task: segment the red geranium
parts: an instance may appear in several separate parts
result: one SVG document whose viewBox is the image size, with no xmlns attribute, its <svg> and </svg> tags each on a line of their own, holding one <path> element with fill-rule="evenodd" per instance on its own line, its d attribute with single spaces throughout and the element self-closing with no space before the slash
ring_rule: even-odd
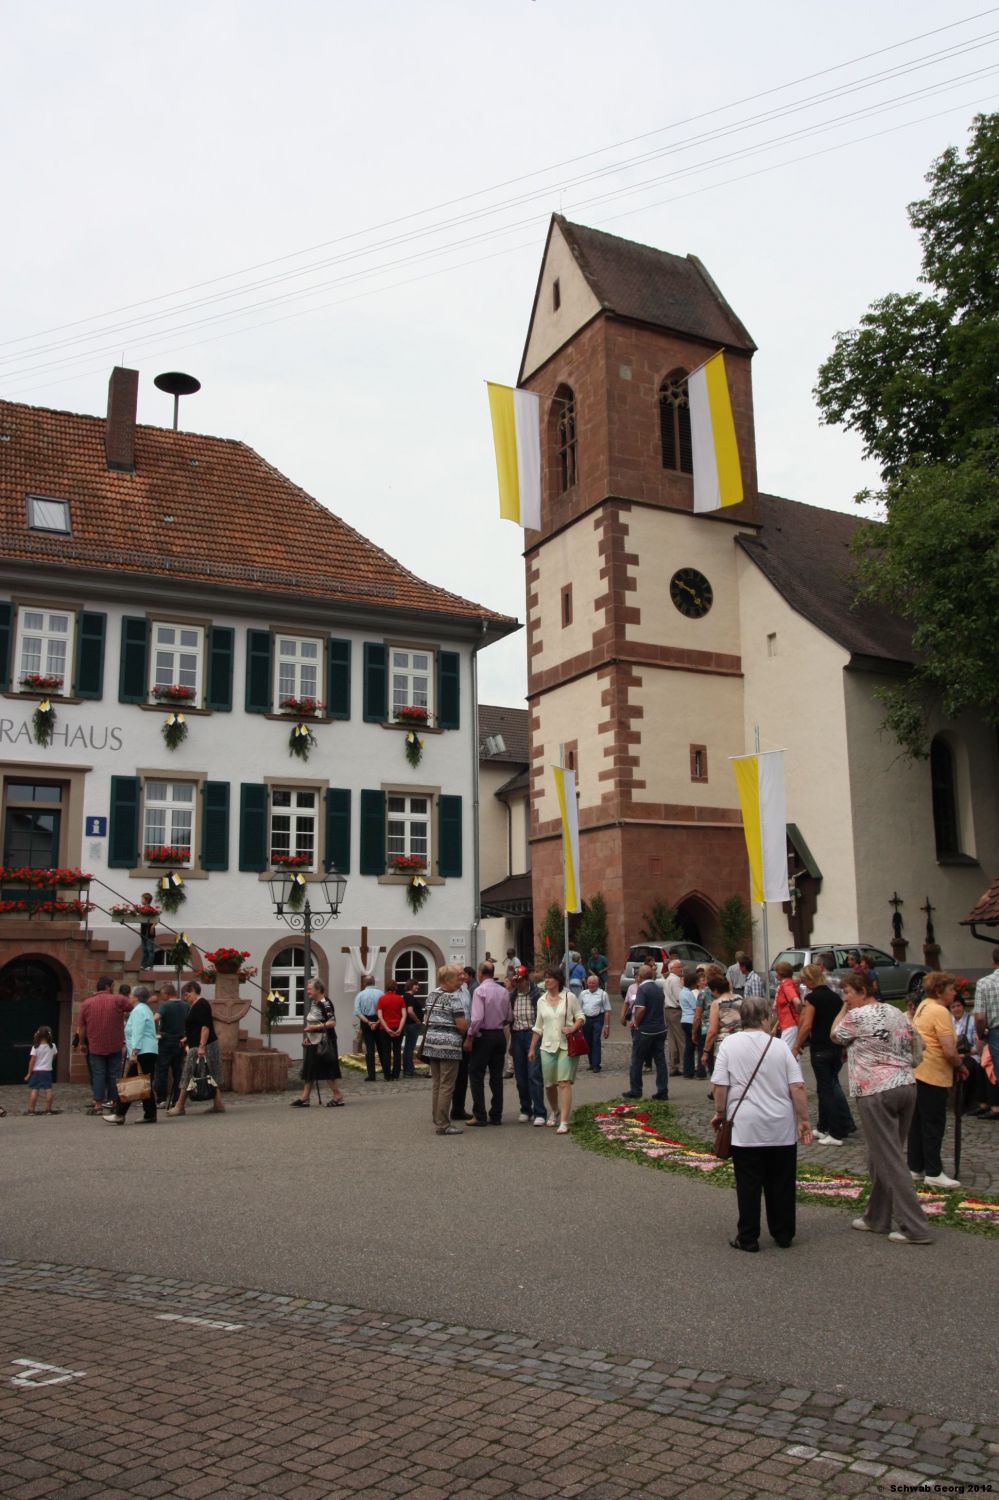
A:
<svg viewBox="0 0 999 1500">
<path fill-rule="evenodd" d="M 168 685 L 155 685 L 152 690 L 152 696 L 160 701 L 175 702 L 183 703 L 192 701 L 196 695 L 196 690 L 190 686 L 179 684 L 172 684 Z"/>
<path fill-rule="evenodd" d="M 280 709 L 293 713 L 306 716 L 317 716 L 322 714 L 325 706 L 323 702 L 314 697 L 307 695 L 300 698 L 290 694 L 280 700 Z"/>
<path fill-rule="evenodd" d="M 423 871 L 426 865 L 426 856 L 412 854 L 410 855 L 398 855 L 390 856 L 389 862 L 393 870 L 399 873 L 411 873 Z"/>
<path fill-rule="evenodd" d="M 164 864 L 184 864 L 190 856 L 190 847 L 166 845 L 150 845 L 145 847 L 144 856 L 147 863 Z"/>
<path fill-rule="evenodd" d="M 397 721 L 413 723 L 425 725 L 429 722 L 430 716 L 429 710 L 425 707 L 411 705 L 395 708 L 394 715 Z"/>
<path fill-rule="evenodd" d="M 280 853 L 276 852 L 271 854 L 271 863 L 273 867 L 298 869 L 311 866 L 312 856 L 305 853 Z"/>
</svg>

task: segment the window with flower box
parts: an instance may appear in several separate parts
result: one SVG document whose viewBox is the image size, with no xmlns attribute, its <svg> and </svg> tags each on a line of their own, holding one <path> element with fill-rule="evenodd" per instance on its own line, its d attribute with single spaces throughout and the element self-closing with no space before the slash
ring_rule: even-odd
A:
<svg viewBox="0 0 999 1500">
<path fill-rule="evenodd" d="M 401 709 L 422 710 L 430 719 L 433 708 L 434 653 L 427 651 L 414 651 L 396 648 L 392 648 L 390 654 L 393 717 L 398 717 Z"/>
<path fill-rule="evenodd" d="M 292 866 L 313 872 L 316 868 L 318 802 L 319 792 L 313 789 L 271 787 L 271 863 Z"/>
<path fill-rule="evenodd" d="M 316 703 L 320 702 L 323 664 L 323 649 L 321 640 L 277 634 L 274 645 L 275 671 L 275 693 L 277 705 L 281 708 L 288 699 L 300 700 L 309 699 Z"/>
<path fill-rule="evenodd" d="M 430 864 L 430 823 L 432 799 L 428 796 L 388 793 L 386 800 L 386 844 L 387 868 L 390 873 L 413 873 L 417 870 L 416 861 L 421 859 L 427 869 Z"/>
<path fill-rule="evenodd" d="M 148 780 L 143 787 L 143 841 L 142 856 L 144 864 L 191 867 L 192 862 L 196 787 L 194 783 Z"/>
<path fill-rule="evenodd" d="M 153 701 L 197 707 L 201 706 L 204 651 L 204 629 L 200 626 L 157 622 L 152 625 L 151 673 L 150 696 Z"/>
<path fill-rule="evenodd" d="M 75 617 L 72 611 L 41 608 L 22 608 L 18 616 L 18 638 L 16 652 L 18 688 L 23 691 L 69 692 Z"/>
</svg>

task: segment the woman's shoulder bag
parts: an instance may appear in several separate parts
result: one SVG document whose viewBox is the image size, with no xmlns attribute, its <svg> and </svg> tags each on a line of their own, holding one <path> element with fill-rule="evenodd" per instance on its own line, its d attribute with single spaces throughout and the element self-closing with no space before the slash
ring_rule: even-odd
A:
<svg viewBox="0 0 999 1500">
<path fill-rule="evenodd" d="M 732 1133 L 734 1119 L 752 1084 L 766 1054 L 775 1039 L 771 1034 L 735 1107 L 730 1117 L 722 1121 L 716 1130 L 713 1145 L 713 1154 L 720 1159 L 730 1159 L 732 1150 Z"/>
</svg>

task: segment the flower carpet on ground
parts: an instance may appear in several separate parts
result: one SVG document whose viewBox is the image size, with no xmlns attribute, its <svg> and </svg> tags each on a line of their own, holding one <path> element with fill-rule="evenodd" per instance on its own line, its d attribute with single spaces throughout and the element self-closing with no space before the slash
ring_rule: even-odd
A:
<svg viewBox="0 0 999 1500">
<path fill-rule="evenodd" d="M 580 1144 L 604 1154 L 625 1156 L 658 1168 L 703 1177 L 721 1186 L 734 1186 L 732 1162 L 716 1158 L 709 1147 L 676 1128 L 669 1105 L 652 1103 L 646 1108 L 617 1105 L 587 1106 L 577 1109 L 573 1132 Z M 938 1191 L 919 1187 L 916 1192 L 927 1215 L 949 1225 L 999 1236 L 999 1200 Z M 802 1203 L 848 1204 L 854 1208 L 864 1205 L 869 1191 L 869 1179 L 853 1174 L 831 1172 L 799 1160 L 797 1194 Z"/>
</svg>

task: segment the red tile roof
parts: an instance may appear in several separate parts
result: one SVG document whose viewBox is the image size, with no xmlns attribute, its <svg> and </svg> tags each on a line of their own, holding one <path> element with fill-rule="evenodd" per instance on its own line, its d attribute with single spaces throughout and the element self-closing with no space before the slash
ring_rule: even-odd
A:
<svg viewBox="0 0 999 1500">
<path fill-rule="evenodd" d="M 142 425 L 136 426 L 135 473 L 110 471 L 105 458 L 105 419 L 0 401 L 0 556 L 154 576 L 178 576 L 219 585 L 326 597 L 341 602 L 489 622 L 494 638 L 516 628 L 516 621 L 422 580 L 319 503 L 242 442 Z M 25 497 L 30 493 L 65 499 L 70 503 L 72 536 L 28 530 Z"/>
<path fill-rule="evenodd" d="M 502 736 L 507 749 L 488 757 L 480 749 L 480 758 L 527 765 L 530 759 L 528 713 L 527 709 L 485 704 L 479 704 L 479 738 L 481 747 L 487 737 Z"/>
<path fill-rule="evenodd" d="M 999 876 L 992 883 L 986 892 L 982 895 L 968 914 L 962 921 L 961 925 L 981 924 L 987 926 L 999 926 Z"/>
</svg>

